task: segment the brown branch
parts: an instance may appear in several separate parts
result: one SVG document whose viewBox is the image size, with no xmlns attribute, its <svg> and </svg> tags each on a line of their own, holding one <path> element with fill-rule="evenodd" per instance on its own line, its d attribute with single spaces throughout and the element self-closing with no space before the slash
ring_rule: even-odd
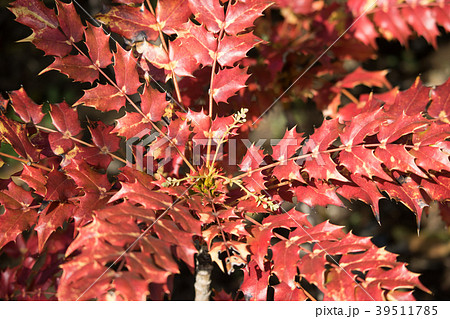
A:
<svg viewBox="0 0 450 319">
<path fill-rule="evenodd" d="M 11 155 L 1 152 L 0 151 L 0 156 L 6 157 L 20 162 L 26 165 L 31 166 L 45 170 L 50 172 L 53 170 L 45 166 L 35 163 L 32 162 L 28 160 L 24 159 Z"/>
<path fill-rule="evenodd" d="M 224 25 L 222 25 L 219 35 L 217 39 L 217 48 L 214 54 L 214 60 L 212 66 L 210 81 L 209 96 L 209 111 L 208 115 L 210 119 L 211 126 L 212 128 L 212 124 L 213 118 L 212 120 L 213 112 L 213 103 L 214 105 L 213 96 L 213 89 L 212 91 L 214 79 L 216 67 L 217 67 L 217 58 L 219 45 L 224 33 Z M 212 140 L 211 131 L 210 131 L 208 135 L 206 163 L 207 168 L 209 165 L 209 156 L 210 158 Z"/>
</svg>

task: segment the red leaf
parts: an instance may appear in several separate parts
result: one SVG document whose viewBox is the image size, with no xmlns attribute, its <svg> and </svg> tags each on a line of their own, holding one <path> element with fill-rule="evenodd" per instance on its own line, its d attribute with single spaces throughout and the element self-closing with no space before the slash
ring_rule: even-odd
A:
<svg viewBox="0 0 450 319">
<path fill-rule="evenodd" d="M 450 123 L 449 116 L 450 118 L 450 77 L 445 83 L 432 91 L 432 102 L 428 109 L 428 114 L 435 118 L 439 118 L 443 122 Z"/>
<path fill-rule="evenodd" d="M 41 106 L 37 104 L 30 98 L 28 96 L 23 88 L 19 88 L 21 89 L 14 91 L 9 94 L 11 99 L 12 105 L 16 113 L 20 116 L 23 121 L 27 122 L 32 122 L 36 124 L 42 121 L 44 115 L 41 110 Z"/>
<path fill-rule="evenodd" d="M 224 18 L 224 8 L 221 6 L 219 1 L 213 0 L 188 0 L 190 9 L 194 14 L 197 21 L 204 25 L 210 32 L 217 33 L 219 32 L 223 24 Z"/>
<path fill-rule="evenodd" d="M 100 68 L 104 68 L 111 64 L 113 55 L 110 49 L 109 42 L 110 36 L 106 35 L 102 27 L 95 27 L 89 23 L 87 23 L 87 28 L 85 29 L 86 45 L 89 51 L 89 55 L 94 64 Z"/>
<path fill-rule="evenodd" d="M 392 180 L 384 171 L 381 166 L 382 162 L 374 156 L 373 150 L 368 149 L 362 146 L 363 147 L 355 147 L 350 150 L 352 151 L 344 151 L 340 153 L 339 158 L 341 164 L 347 167 L 350 172 L 355 173 L 372 178 L 375 176 L 387 180 Z"/>
<path fill-rule="evenodd" d="M 116 84 L 125 94 L 130 95 L 135 94 L 142 83 L 139 81 L 139 77 L 136 68 L 138 64 L 137 63 L 133 56 L 132 51 L 126 51 L 119 46 L 118 45 L 117 53 L 114 54 L 115 63 L 114 65 L 114 69 L 116 76 Z"/>
<path fill-rule="evenodd" d="M 69 106 L 66 102 L 63 102 L 58 104 L 53 104 L 50 113 L 52 120 L 53 124 L 57 129 L 58 131 L 62 133 L 66 136 L 75 136 L 79 134 L 82 130 L 78 119 L 78 114 L 76 109 Z"/>
<path fill-rule="evenodd" d="M 75 104 L 76 105 L 83 104 L 87 106 L 93 107 L 99 110 L 104 112 L 109 111 L 118 111 L 125 105 L 126 99 L 124 95 L 114 87 L 111 85 L 102 85 L 100 84 L 95 87 L 91 89 L 85 91 L 84 96 L 79 99 Z"/>
<path fill-rule="evenodd" d="M 239 33 L 252 26 L 255 19 L 262 15 L 262 11 L 263 11 L 273 3 L 267 1 L 253 0 L 247 0 L 245 1 L 237 1 L 233 4 L 228 6 L 225 22 L 225 30 L 228 34 L 235 35 Z"/>
<path fill-rule="evenodd" d="M 21 174 L 20 179 L 24 181 L 27 185 L 35 190 L 35 193 L 41 196 L 45 196 L 47 190 L 46 186 L 47 180 L 46 176 L 43 175 L 40 169 L 35 168 L 31 166 L 24 165 L 23 170 Z"/>
<path fill-rule="evenodd" d="M 423 36 L 428 42 L 432 44 L 435 49 L 437 49 L 437 37 L 440 33 L 436 25 L 435 15 L 432 8 L 429 8 L 425 6 L 415 5 L 412 7 L 405 6 L 407 7 L 402 8 L 402 13 L 406 20 L 413 28 L 418 34 Z"/>
<path fill-rule="evenodd" d="M 69 218 L 73 216 L 73 212 L 76 207 L 72 204 L 64 203 L 60 204 L 49 212 L 48 210 L 53 205 L 49 204 L 41 213 L 35 229 L 38 235 L 38 248 L 39 252 L 42 252 L 45 244 L 52 233 L 58 228 L 63 226 L 64 222 L 66 222 Z"/>
<path fill-rule="evenodd" d="M 63 202 L 72 197 L 78 194 L 74 181 L 67 176 L 63 173 L 57 170 L 53 170 L 48 174 L 47 185 L 47 191 L 44 200 L 49 201 L 58 201 Z"/>
<path fill-rule="evenodd" d="M 386 78 L 388 71 L 385 70 L 381 71 L 367 71 L 362 68 L 363 67 L 359 67 L 348 75 L 344 77 L 340 84 L 341 87 L 346 88 L 352 89 L 356 86 L 362 84 L 369 87 L 375 86 L 380 87 L 384 87 L 391 88 L 390 82 Z"/>
<path fill-rule="evenodd" d="M 317 205 L 326 207 L 329 204 L 343 207 L 343 204 L 337 195 L 335 189 L 324 183 L 317 181 L 314 186 L 301 186 L 294 188 L 295 195 L 297 199 L 297 202 L 302 202 L 306 204 L 311 207 L 313 207 Z"/>
<path fill-rule="evenodd" d="M 304 134 L 298 134 L 296 131 L 296 127 L 294 127 L 290 130 L 286 130 L 284 137 L 274 146 L 272 148 L 272 158 L 277 161 L 283 161 L 293 156 L 300 147 L 301 144 L 304 139 L 302 136 Z"/>
<path fill-rule="evenodd" d="M 38 48 L 44 51 L 48 55 L 54 55 L 62 57 L 68 54 L 72 50 L 72 46 L 67 43 L 67 38 L 58 28 L 59 24 L 58 19 L 54 11 L 46 7 L 43 2 L 36 0 L 16 0 L 10 9 L 17 17 L 16 21 L 29 27 L 34 31 L 31 35 L 21 41 L 30 41 Z"/>
<path fill-rule="evenodd" d="M 273 287 L 275 290 L 274 300 L 277 301 L 304 301 L 308 299 L 303 290 L 295 287 L 291 287 L 282 281 L 281 283 Z"/>
<path fill-rule="evenodd" d="M 42 70 L 39 74 L 40 75 L 51 70 L 56 70 L 66 75 L 70 78 L 76 81 L 83 82 L 88 82 L 92 83 L 99 78 L 99 73 L 92 63 L 90 59 L 82 55 L 78 54 L 79 55 L 70 55 L 63 58 L 55 57 L 55 61 L 50 65 L 46 68 Z"/>
<path fill-rule="evenodd" d="M 0 119 L 0 138 L 8 142 L 14 149 L 19 155 L 26 159 L 29 159 L 33 161 L 37 161 L 39 157 L 39 150 L 35 146 L 31 144 L 25 127 L 20 124 L 9 119 L 3 114 L 1 114 Z"/>
<path fill-rule="evenodd" d="M 5 210 L 4 214 L 0 215 L 0 248 L 2 247 L 7 243 L 16 239 L 16 238 L 22 231 L 26 230 L 35 223 L 37 216 L 36 210 L 27 208 L 29 207 L 33 200 L 31 194 L 15 184 L 14 182 L 10 182 L 8 186 L 8 190 L 4 190 L 0 192 L 0 203 L 4 206 Z"/>
<path fill-rule="evenodd" d="M 248 271 L 244 271 L 244 279 L 242 284 L 240 290 L 244 293 L 246 300 L 263 301 L 267 301 L 267 291 L 270 273 L 269 271 L 264 271 L 259 268 L 255 261 L 252 260 L 248 265 Z"/>
<path fill-rule="evenodd" d="M 403 112 L 407 115 L 416 115 L 425 112 L 426 107 L 430 99 L 430 88 L 423 86 L 421 82 L 419 77 L 417 77 L 415 83 L 408 89 L 397 94 L 395 101 L 393 104 L 386 107 L 387 112 L 392 115 L 401 115 Z"/>
<path fill-rule="evenodd" d="M 79 188 L 80 188 L 86 193 L 97 193 L 102 195 L 108 191 L 111 187 L 106 174 L 102 174 L 95 171 L 88 165 L 84 162 L 73 162 L 65 168 L 67 175 L 71 177 L 75 182 Z"/>
<path fill-rule="evenodd" d="M 302 149 L 302 153 L 306 154 L 307 152 L 311 152 L 312 154 L 311 158 L 306 158 L 304 165 L 304 171 L 308 172 L 309 176 L 318 179 L 326 180 L 333 179 L 345 182 L 348 180 L 338 172 L 336 168 L 336 163 L 331 159 L 330 154 L 324 153 L 337 138 L 339 136 L 338 127 L 338 119 L 332 120 L 325 120 L 322 124 L 309 138 Z"/>
<path fill-rule="evenodd" d="M 102 152 L 107 153 L 111 153 L 117 151 L 119 148 L 120 142 L 120 138 L 110 132 L 115 128 L 112 126 L 106 126 L 103 122 L 98 122 L 96 128 L 89 128 L 91 133 L 93 142 Z"/>
<path fill-rule="evenodd" d="M 381 10 L 377 10 L 374 15 L 374 20 L 377 25 L 381 28 L 381 32 L 382 32 L 388 40 L 394 38 L 399 40 L 402 45 L 407 45 L 407 41 L 409 36 L 411 35 L 411 31 L 402 17 L 398 8 L 391 5 L 387 10 L 385 9 Z"/>
<path fill-rule="evenodd" d="M 445 176 L 437 176 L 432 183 L 430 180 L 422 179 L 421 182 L 421 186 L 427 193 L 431 198 L 431 199 L 443 202 L 450 198 L 450 178 Z"/>
<path fill-rule="evenodd" d="M 218 63 L 222 66 L 228 66 L 232 67 L 234 63 L 246 57 L 246 53 L 256 45 L 263 41 L 251 33 L 246 33 L 246 34 L 235 36 L 226 36 L 219 42 L 219 46 L 217 52 L 217 59 Z"/>
<path fill-rule="evenodd" d="M 278 279 L 288 285 L 292 288 L 296 288 L 295 279 L 298 271 L 297 270 L 296 262 L 297 262 L 299 258 L 300 248 L 295 242 L 288 240 L 282 240 L 271 247 L 273 254 L 272 258 L 274 267 L 272 271 L 277 275 Z"/>
<path fill-rule="evenodd" d="M 150 132 L 152 128 L 151 124 L 145 122 L 143 116 L 140 114 L 135 112 L 133 113 L 127 113 L 122 117 L 116 120 L 116 125 L 112 132 L 124 137 L 127 139 L 130 139 L 134 137 L 138 137 L 142 138 L 145 134 Z"/>
<path fill-rule="evenodd" d="M 191 22 L 184 25 L 185 30 L 183 32 L 179 32 L 179 37 L 174 41 L 170 43 L 169 52 L 170 61 L 175 62 L 174 67 L 174 71 L 181 76 L 191 76 L 194 71 L 199 68 L 199 64 L 205 66 L 212 65 L 213 59 L 217 46 L 217 41 L 215 37 L 202 26 L 198 26 Z"/>
<path fill-rule="evenodd" d="M 188 21 L 191 14 L 188 4 L 188 0 L 161 0 L 157 2 L 156 13 L 156 19 L 162 31 L 167 34 L 174 34 L 178 32 L 179 26 Z"/>
<path fill-rule="evenodd" d="M 71 42 L 80 42 L 83 38 L 83 33 L 84 27 L 81 22 L 79 16 L 76 11 L 72 2 L 67 4 L 57 0 L 56 2 L 58 14 L 58 19 L 60 27 L 67 37 Z"/>
<path fill-rule="evenodd" d="M 410 177 L 401 175 L 394 171 L 394 176 L 398 182 L 399 182 L 400 186 L 390 183 L 386 182 L 381 183 L 377 183 L 380 190 L 385 191 L 389 194 L 390 197 L 400 201 L 412 211 L 417 214 L 417 226 L 420 227 L 420 222 L 423 209 L 428 206 L 422 196 L 420 190 L 419 185 Z"/>
<path fill-rule="evenodd" d="M 450 162 L 449 160 L 448 149 L 446 153 L 441 151 L 440 147 L 428 146 L 424 146 L 417 149 L 411 149 L 410 152 L 416 159 L 416 164 L 421 167 L 428 171 L 432 170 L 437 171 L 444 171 L 442 170 L 450 171 Z"/>
<path fill-rule="evenodd" d="M 216 103 L 222 102 L 226 103 L 228 99 L 232 96 L 236 94 L 236 92 L 242 88 L 246 87 L 245 83 L 250 75 L 247 74 L 247 69 L 241 69 L 237 66 L 236 68 L 220 70 L 218 74 L 215 75 L 211 90 L 214 99 Z"/>
<path fill-rule="evenodd" d="M 367 136 L 376 134 L 378 131 L 381 123 L 386 119 L 387 119 L 387 115 L 380 108 L 375 111 L 370 113 L 371 114 L 363 113 L 359 114 L 353 118 L 349 126 L 347 126 L 342 134 L 340 134 L 340 138 L 342 142 L 345 146 L 353 146 L 362 143 Z"/>
<path fill-rule="evenodd" d="M 129 39 L 133 39 L 138 38 L 143 33 L 148 41 L 155 41 L 158 37 L 158 29 L 155 17 L 143 5 L 139 7 L 123 6 L 118 6 L 112 7 L 109 13 L 97 15 L 96 18 L 109 26 L 112 31 Z"/>
<path fill-rule="evenodd" d="M 289 161 L 283 163 L 276 166 L 273 171 L 273 176 L 277 177 L 279 181 L 286 180 L 294 180 L 299 181 L 303 183 L 306 183 L 300 173 L 300 171 L 301 167 L 297 164 L 297 162 L 293 160 L 289 160 Z"/>
<path fill-rule="evenodd" d="M 415 159 L 406 149 L 404 145 L 391 144 L 387 145 L 383 148 L 380 147 L 375 150 L 375 156 L 381 160 L 386 167 L 390 170 L 398 170 L 404 172 L 408 171 L 417 175 L 424 178 L 428 178 L 417 166 L 414 160 Z"/>
<path fill-rule="evenodd" d="M 411 116 L 407 116 L 404 112 L 394 117 L 387 119 L 385 123 L 379 127 L 379 131 L 377 137 L 381 143 L 390 143 L 394 142 L 403 136 L 419 130 L 426 127 L 429 123 L 420 113 Z"/>
</svg>

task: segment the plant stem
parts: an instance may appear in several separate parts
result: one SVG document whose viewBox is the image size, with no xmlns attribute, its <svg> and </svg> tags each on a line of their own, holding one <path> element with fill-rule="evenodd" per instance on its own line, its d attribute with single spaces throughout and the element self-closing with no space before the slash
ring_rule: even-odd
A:
<svg viewBox="0 0 450 319">
<path fill-rule="evenodd" d="M 321 154 L 330 153 L 347 149 L 350 146 L 341 146 L 336 148 L 315 153 L 315 154 L 311 153 L 304 154 L 287 159 L 260 167 L 228 179 L 228 182 L 233 182 L 242 178 L 246 176 L 249 176 L 254 173 L 260 171 L 280 165 L 292 160 L 293 161 L 300 159 L 304 159 L 312 156 L 316 154 Z M 380 143 L 376 143 L 374 144 L 367 144 L 353 145 L 349 148 L 359 147 L 378 147 L 386 144 Z M 414 147 L 409 145 L 405 145 L 405 147 Z"/>
<path fill-rule="evenodd" d="M 214 104 L 213 95 L 213 85 L 216 67 L 217 65 L 217 56 L 219 44 L 224 33 L 224 26 L 222 26 L 219 35 L 217 39 L 217 48 L 214 54 L 214 60 L 212 66 L 210 81 L 209 98 L 209 110 L 208 115 L 210 118 L 210 123 L 211 123 L 209 132 L 208 137 L 207 151 L 206 162 L 206 167 L 209 167 L 209 159 L 211 151 L 212 138 L 211 134 L 211 130 L 213 119 L 212 120 L 213 112 L 213 102 Z"/>
<path fill-rule="evenodd" d="M 31 162 L 28 160 L 24 159 L 11 155 L 1 152 L 0 151 L 0 156 L 6 157 L 20 162 L 26 165 L 33 166 L 50 172 L 53 170 L 45 166 L 35 163 Z"/>
</svg>

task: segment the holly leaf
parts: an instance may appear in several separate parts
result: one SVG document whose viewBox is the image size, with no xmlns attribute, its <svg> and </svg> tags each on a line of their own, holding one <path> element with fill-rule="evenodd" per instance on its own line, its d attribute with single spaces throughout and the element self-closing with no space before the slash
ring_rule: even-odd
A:
<svg viewBox="0 0 450 319">
<path fill-rule="evenodd" d="M 339 136 L 338 126 L 338 122 L 337 118 L 332 120 L 325 120 L 322 124 L 309 138 L 302 149 L 302 153 L 312 152 L 311 158 L 307 158 L 303 166 L 305 171 L 312 177 L 319 179 L 326 180 L 333 179 L 345 182 L 348 180 L 336 170 L 337 164 L 331 159 L 330 154 L 325 152 L 329 147 Z"/>
<path fill-rule="evenodd" d="M 247 0 L 245 1 L 237 1 L 233 4 L 229 5 L 227 10 L 225 22 L 225 31 L 231 35 L 235 35 L 239 33 L 252 26 L 255 19 L 262 15 L 262 11 L 263 11 L 273 3 L 267 1 L 253 0 Z"/>
<path fill-rule="evenodd" d="M 57 14 L 59 25 L 64 33 L 71 42 L 80 42 L 83 38 L 83 33 L 84 27 L 74 7 L 73 3 L 64 3 L 58 0 L 56 1 L 58 16 Z"/>
<path fill-rule="evenodd" d="M 32 122 L 36 124 L 41 122 L 44 116 L 41 110 L 41 106 L 37 104 L 28 96 L 23 88 L 19 88 L 21 89 L 9 93 L 10 99 L 13 107 L 15 111 L 25 123 Z"/>
<path fill-rule="evenodd" d="M 125 105 L 126 99 L 124 94 L 111 85 L 104 85 L 98 84 L 97 86 L 91 89 L 84 91 L 84 95 L 74 104 L 76 106 L 82 104 L 86 106 L 93 107 L 98 110 L 103 112 L 112 111 L 118 111 Z"/>
<path fill-rule="evenodd" d="M 449 116 L 450 118 L 450 77 L 445 83 L 432 91 L 432 102 L 427 111 L 429 115 L 435 118 L 439 118 L 442 122 L 446 123 L 450 123 Z"/>
<path fill-rule="evenodd" d="M 0 202 L 5 209 L 5 212 L 0 217 L 0 249 L 7 243 L 16 239 L 17 236 L 23 231 L 28 229 L 36 222 L 37 214 L 36 210 L 28 208 L 34 200 L 31 194 L 15 184 L 13 181 L 8 184 L 8 189 L 0 192 Z"/>
<path fill-rule="evenodd" d="M 133 56 L 132 51 L 125 51 L 122 47 L 118 46 L 117 53 L 114 54 L 114 61 L 115 59 L 114 69 L 116 77 L 116 83 L 123 93 L 130 95 L 135 94 L 142 83 L 139 81 L 139 77 L 136 68 L 138 64 Z"/>
<path fill-rule="evenodd" d="M 420 5 L 413 6 L 407 6 L 402 9 L 402 13 L 408 23 L 418 34 L 423 36 L 428 42 L 432 44 L 435 49 L 437 49 L 437 37 L 440 33 L 436 25 L 436 21 L 435 14 L 432 8 Z"/>
<path fill-rule="evenodd" d="M 230 36 L 226 35 L 219 43 L 217 54 L 217 59 L 218 63 L 222 66 L 228 66 L 232 67 L 234 63 L 244 58 L 245 58 L 247 52 L 251 49 L 256 45 L 263 41 L 251 33 L 246 33 L 246 34 L 234 36 Z"/>
<path fill-rule="evenodd" d="M 35 193 L 41 196 L 45 196 L 47 190 L 46 186 L 47 180 L 46 176 L 44 176 L 40 169 L 35 168 L 31 166 L 24 165 L 23 170 L 20 176 L 20 179 L 26 183 L 27 185 L 35 190 Z"/>
<path fill-rule="evenodd" d="M 25 127 L 22 125 L 8 118 L 3 114 L 1 114 L 0 119 L 0 139 L 8 142 L 14 149 L 19 155 L 26 159 L 33 161 L 37 161 L 39 157 L 39 152 L 36 148 L 30 141 Z"/>
<path fill-rule="evenodd" d="M 70 78 L 76 81 L 81 82 L 88 82 L 92 83 L 99 78 L 99 74 L 98 70 L 92 65 L 92 63 L 90 59 L 80 54 L 76 55 L 71 55 L 61 58 L 56 56 L 53 63 L 46 68 L 42 70 L 39 74 L 40 75 L 51 70 L 56 70 L 66 75 Z"/>
<path fill-rule="evenodd" d="M 225 18 L 224 13 L 224 8 L 221 6 L 219 1 L 211 0 L 188 0 L 190 9 L 195 14 L 195 19 L 205 26 L 209 31 L 214 33 L 218 33 L 222 27 Z"/>
<path fill-rule="evenodd" d="M 389 6 L 388 8 L 384 8 L 381 10 L 377 10 L 374 15 L 374 22 L 381 28 L 380 32 L 388 39 L 394 38 L 399 40 L 402 45 L 407 45 L 407 41 L 410 35 L 411 35 L 411 31 L 407 24 L 401 15 L 400 11 L 397 7 L 393 6 Z"/>
<path fill-rule="evenodd" d="M 212 86 L 211 91 L 214 99 L 216 103 L 223 102 L 227 103 L 227 100 L 236 93 L 239 89 L 246 87 L 245 83 L 250 75 L 247 74 L 247 68 L 243 69 L 237 68 L 225 69 L 221 70 L 215 75 Z"/>
<path fill-rule="evenodd" d="M 176 33 L 180 29 L 180 25 L 188 21 L 189 18 L 192 13 L 189 8 L 187 0 L 162 0 L 158 2 L 156 8 L 156 20 L 159 26 L 164 33 L 171 35 Z"/>
<path fill-rule="evenodd" d="M 95 16 L 98 20 L 108 25 L 112 32 L 114 32 L 128 39 L 137 39 L 142 38 L 142 34 L 148 41 L 154 41 L 159 37 L 157 23 L 155 17 L 146 9 L 144 5 L 139 6 L 141 7 L 121 6 L 112 7 L 106 14 L 102 14 Z"/>
<path fill-rule="evenodd" d="M 49 140 L 52 150 L 55 154 L 59 155 L 68 151 L 73 148 L 74 144 L 70 137 L 74 137 L 79 134 L 82 130 L 78 118 L 78 114 L 76 109 L 70 107 L 66 102 L 61 102 L 63 103 L 51 105 L 51 109 L 50 113 L 52 120 L 53 124 L 59 132 L 53 132 L 49 134 Z"/>
<path fill-rule="evenodd" d="M 375 176 L 389 181 L 391 178 L 384 171 L 381 166 L 382 162 L 374 155 L 374 151 L 361 146 L 352 148 L 351 151 L 345 151 L 340 153 L 339 158 L 341 164 L 347 167 L 350 172 L 355 173 L 372 178 Z"/>
<path fill-rule="evenodd" d="M 247 300 L 262 301 L 267 301 L 267 293 L 268 283 L 270 272 L 261 270 L 255 261 L 251 260 L 248 265 L 248 271 L 244 271 L 244 279 L 243 283 L 240 288 L 240 289 L 244 294 Z"/>
<path fill-rule="evenodd" d="M 90 57 L 92 61 L 97 67 L 104 68 L 111 64 L 113 55 L 112 54 L 109 43 L 110 37 L 106 35 L 102 27 L 95 27 L 87 22 L 87 27 L 85 30 L 86 45 L 88 49 Z"/>
<path fill-rule="evenodd" d="M 31 42 L 39 49 L 43 50 L 48 55 L 54 55 L 62 57 L 70 53 L 72 46 L 67 43 L 67 37 L 58 29 L 59 25 L 59 21 L 54 11 L 46 7 L 43 2 L 36 0 L 16 0 L 10 9 L 16 16 L 16 21 L 29 27 L 34 31 L 30 36 L 20 41 L 25 42 Z"/>
<path fill-rule="evenodd" d="M 78 162 L 72 161 L 72 163 L 64 168 L 70 178 L 71 177 L 75 181 L 76 185 L 86 193 L 95 193 L 103 195 L 111 188 L 111 184 L 108 180 L 107 175 L 99 173 L 92 169 L 89 165 L 84 162 Z"/>
<path fill-rule="evenodd" d="M 64 222 L 65 222 L 74 215 L 75 205 L 68 203 L 59 203 L 57 207 L 49 211 L 52 205 L 47 205 L 47 207 L 40 213 L 38 221 L 34 230 L 37 231 L 38 237 L 38 251 L 41 253 L 48 239 L 52 233 L 56 231 L 59 227 L 63 227 Z"/>
<path fill-rule="evenodd" d="M 58 201 L 63 202 L 72 197 L 78 194 L 78 192 L 76 189 L 76 185 L 73 180 L 68 177 L 67 175 L 60 171 L 56 170 L 52 170 L 47 177 L 47 184 L 46 182 L 47 191 L 44 198 L 45 201 Z"/>
</svg>

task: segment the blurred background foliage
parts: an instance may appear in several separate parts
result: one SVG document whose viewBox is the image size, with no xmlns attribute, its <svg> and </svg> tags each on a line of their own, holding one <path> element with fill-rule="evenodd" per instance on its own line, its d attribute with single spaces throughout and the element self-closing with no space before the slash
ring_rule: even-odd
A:
<svg viewBox="0 0 450 319">
<path fill-rule="evenodd" d="M 361 202 L 348 203 L 348 209 L 331 206 L 327 208 L 318 207 L 311 208 L 299 203 L 298 208 L 305 212 L 309 212 L 314 223 L 318 223 L 328 219 L 333 223 L 346 226 L 347 230 L 361 236 L 372 236 L 375 244 L 400 255 L 399 260 L 409 263 L 409 269 L 422 274 L 421 281 L 433 292 L 433 296 L 419 291 L 415 297 L 422 300 L 450 300 L 450 233 L 440 218 L 438 208 L 434 206 L 430 207 L 428 214 L 423 216 L 420 233 L 418 237 L 415 218 L 405 206 L 384 198 L 380 203 L 381 217 L 381 227 L 376 221 L 369 206 Z M 56 103 L 65 100 L 71 104 L 81 97 L 86 84 L 74 82 L 56 71 L 51 71 L 38 76 L 39 72 L 54 61 L 52 57 L 47 57 L 30 43 L 18 41 L 30 35 L 31 31 L 26 27 L 14 21 L 14 15 L 6 9 L 10 0 L 0 0 L 0 92 L 3 93 L 24 87 L 29 96 L 37 103 Z M 405 89 L 411 85 L 419 74 L 427 86 L 439 85 L 446 81 L 450 74 L 450 34 L 442 34 L 438 39 L 438 47 L 437 51 L 421 37 L 410 40 L 408 48 L 401 46 L 398 41 L 377 40 L 378 48 L 378 58 L 364 62 L 363 67 L 368 70 L 389 70 L 387 77 L 392 85 Z M 289 105 L 278 104 L 265 116 L 252 138 L 281 138 L 287 128 L 297 125 L 297 130 L 309 134 L 323 121 L 322 113 L 311 103 L 306 103 L 299 100 Z M 177 299 L 191 299 L 193 295 L 193 275 L 188 281 L 177 282 L 173 297 Z M 107 1 L 97 0 L 77 0 L 90 14 L 96 14 L 102 10 Z M 236 286 L 238 280 L 234 274 L 232 278 L 215 269 L 213 275 L 218 285 L 224 287 Z M 4 178 L 19 168 L 19 164 L 5 159 L 5 164 L 0 170 L 0 177 Z M 1 152 L 13 152 L 2 145 Z M 53 7 L 53 1 L 46 1 L 47 6 Z M 185 277 L 187 270 L 182 273 Z"/>
</svg>

